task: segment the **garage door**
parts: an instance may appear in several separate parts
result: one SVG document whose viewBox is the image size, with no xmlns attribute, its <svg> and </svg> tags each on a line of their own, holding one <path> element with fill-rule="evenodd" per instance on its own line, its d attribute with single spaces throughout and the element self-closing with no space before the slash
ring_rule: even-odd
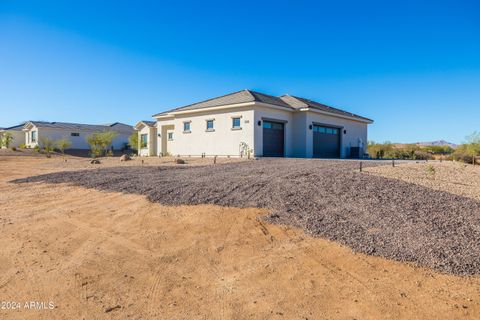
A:
<svg viewBox="0 0 480 320">
<path fill-rule="evenodd" d="M 263 121 L 263 157 L 284 157 L 284 123 L 275 122 L 271 121 Z"/>
<path fill-rule="evenodd" d="M 331 127 L 317 125 L 313 125 L 313 157 L 318 158 L 340 158 L 340 129 Z"/>
</svg>

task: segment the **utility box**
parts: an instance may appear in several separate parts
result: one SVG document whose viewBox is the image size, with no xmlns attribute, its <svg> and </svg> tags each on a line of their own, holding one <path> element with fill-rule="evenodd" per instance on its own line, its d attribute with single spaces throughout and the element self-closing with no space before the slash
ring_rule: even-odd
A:
<svg viewBox="0 0 480 320">
<path fill-rule="evenodd" d="M 351 147 L 350 150 L 350 158 L 355 159 L 359 159 L 363 157 L 362 151 L 360 147 Z"/>
</svg>

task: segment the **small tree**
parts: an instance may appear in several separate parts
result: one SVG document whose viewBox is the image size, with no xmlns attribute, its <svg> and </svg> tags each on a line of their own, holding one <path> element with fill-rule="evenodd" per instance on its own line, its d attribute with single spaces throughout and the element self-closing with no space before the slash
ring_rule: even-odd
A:
<svg viewBox="0 0 480 320">
<path fill-rule="evenodd" d="M 96 157 L 97 156 L 106 155 L 109 147 L 112 143 L 114 138 L 119 134 L 113 131 L 107 131 L 105 132 L 98 132 L 94 133 L 87 137 L 87 142 L 90 146 L 92 155 Z"/>
<path fill-rule="evenodd" d="M 136 151 L 138 150 L 138 134 L 139 133 L 135 132 L 129 137 L 129 142 L 130 148 Z"/>
<path fill-rule="evenodd" d="M 41 147 L 44 151 L 47 158 L 50 158 L 51 156 L 51 152 L 54 150 L 55 146 L 55 141 L 47 137 L 44 137 L 40 139 L 40 143 Z"/>
<path fill-rule="evenodd" d="M 100 139 L 99 134 L 101 133 L 93 133 L 86 138 L 87 142 L 90 146 L 92 156 L 95 157 L 101 156 L 102 152 Z"/>
<path fill-rule="evenodd" d="M 65 149 L 68 149 L 72 145 L 71 141 L 67 138 L 63 138 L 56 141 L 56 145 L 59 151 L 60 150 L 63 156 L 64 154 L 65 156 Z"/>
<path fill-rule="evenodd" d="M 1 134 L 0 135 L 0 147 L 5 146 L 3 147 L 9 148 L 10 143 L 13 141 L 13 137 L 11 133 L 9 132 L 5 132 Z"/>
</svg>

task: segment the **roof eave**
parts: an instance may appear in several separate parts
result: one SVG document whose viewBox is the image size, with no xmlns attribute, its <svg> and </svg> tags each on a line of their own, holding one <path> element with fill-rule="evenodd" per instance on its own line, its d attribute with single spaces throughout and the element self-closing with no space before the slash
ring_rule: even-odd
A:
<svg viewBox="0 0 480 320">
<path fill-rule="evenodd" d="M 364 123 L 371 124 L 375 121 L 372 120 L 367 118 L 363 118 L 345 115 L 338 114 L 336 113 L 328 112 L 321 110 L 309 107 L 307 108 L 302 108 L 297 110 L 302 111 L 310 111 L 327 115 L 331 116 L 336 117 L 342 118 L 350 120 Z"/>
</svg>

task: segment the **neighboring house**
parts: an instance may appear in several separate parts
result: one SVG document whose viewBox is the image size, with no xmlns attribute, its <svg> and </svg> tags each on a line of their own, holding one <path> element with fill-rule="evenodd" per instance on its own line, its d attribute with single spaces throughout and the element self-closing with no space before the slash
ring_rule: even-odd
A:
<svg viewBox="0 0 480 320">
<path fill-rule="evenodd" d="M 127 124 L 117 123 L 102 125 L 95 125 L 74 123 L 56 122 L 30 121 L 25 124 L 23 128 L 26 146 L 30 148 L 40 145 L 43 138 L 48 138 L 52 140 L 58 140 L 64 138 L 70 140 L 71 144 L 70 149 L 88 150 L 90 147 L 87 141 L 87 137 L 93 133 L 98 132 L 114 131 L 118 134 L 113 141 L 112 145 L 115 150 L 125 149 L 128 144 L 128 138 L 134 131 L 133 127 Z"/>
<path fill-rule="evenodd" d="M 253 151 L 253 156 L 276 157 L 302 157 L 335 158 L 362 157 L 366 152 L 368 124 L 374 123 L 370 119 L 303 98 L 287 95 L 276 97 L 248 90 L 244 90 L 160 113 L 153 116 L 156 120 L 156 126 L 148 125 L 145 121 L 138 124 L 136 128 L 147 142 L 140 155 L 155 155 L 208 156 L 237 156 L 246 154 L 246 149 Z M 146 130 L 147 125 L 150 129 Z"/>
<path fill-rule="evenodd" d="M 21 125 L 18 125 L 6 128 L 1 128 L 0 131 L 0 136 L 4 133 L 10 133 L 12 136 L 13 140 L 10 142 L 9 147 L 14 147 L 18 148 L 20 145 L 25 144 L 25 135 L 23 131 L 22 131 L 24 124 L 19 124 Z M 5 146 L 2 147 L 5 148 Z"/>
<path fill-rule="evenodd" d="M 157 139 L 157 135 L 156 122 L 152 121 L 141 121 L 136 124 L 134 128 L 138 131 L 138 145 L 137 147 L 139 156 L 153 156 L 157 155 L 156 147 Z"/>
</svg>

